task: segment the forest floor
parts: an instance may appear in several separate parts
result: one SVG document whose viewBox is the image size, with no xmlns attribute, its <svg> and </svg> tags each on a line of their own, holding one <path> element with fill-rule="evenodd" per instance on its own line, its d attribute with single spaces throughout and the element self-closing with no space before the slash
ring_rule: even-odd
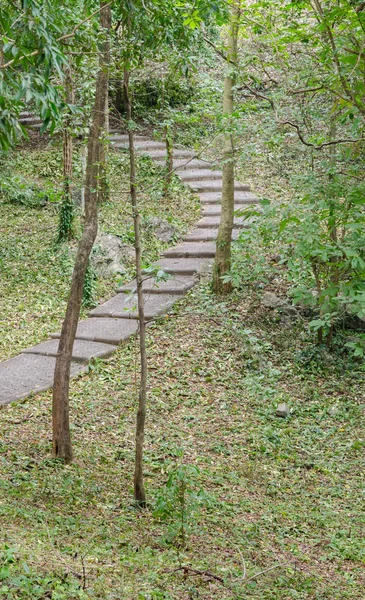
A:
<svg viewBox="0 0 365 600">
<path fill-rule="evenodd" d="M 364 376 L 362 364 L 338 354 L 315 349 L 300 321 L 286 322 L 279 310 L 264 308 L 259 300 L 263 290 L 252 287 L 233 293 L 228 299 L 216 298 L 204 283 L 187 294 L 169 313 L 148 328 L 149 402 L 146 439 L 145 472 L 149 508 L 136 512 L 132 500 L 134 432 L 138 387 L 138 343 L 132 339 L 106 361 L 94 361 L 84 374 L 71 382 L 71 421 L 76 463 L 66 467 L 51 458 L 51 391 L 1 409 L 0 477 L 0 597 L 7 599 L 123 599 L 316 600 L 363 599 L 365 586 L 364 565 Z M 2 308 L 5 335 L 1 359 L 43 339 L 58 327 L 63 312 L 71 261 L 66 245 L 54 255 L 55 209 L 0 204 L 3 261 Z M 193 223 L 199 210 L 195 198 L 178 189 L 176 205 L 172 212 L 181 230 Z M 102 226 L 109 232 L 128 225 L 127 212 L 115 215 L 115 206 L 102 212 Z M 97 301 L 111 294 L 116 282 L 99 283 Z M 276 417 L 276 405 L 286 401 L 291 411 L 287 420 Z M 160 252 L 160 244 L 151 243 L 147 260 Z M 153 212 L 157 214 L 161 196 L 156 192 Z M 40 224 L 48 231 L 47 244 Z"/>
<path fill-rule="evenodd" d="M 0 179 L 0 266 L 1 274 L 0 319 L 1 325 L 0 360 L 4 360 L 17 354 L 22 350 L 44 340 L 60 328 L 64 316 L 77 242 L 56 244 L 58 221 L 57 203 L 60 199 L 62 152 L 58 146 L 35 147 L 15 151 L 1 163 L 3 181 L 12 181 L 1 202 L 2 181 Z M 140 199 L 141 217 L 143 228 L 144 264 L 149 264 L 158 258 L 163 250 L 175 243 L 174 239 L 169 243 L 160 241 L 154 233 L 154 220 L 160 220 L 169 224 L 176 233 L 176 239 L 191 228 L 200 216 L 200 203 L 196 196 L 175 177 L 170 198 L 163 198 L 163 178 L 158 176 L 160 172 L 150 159 L 144 157 L 139 159 L 139 175 L 143 184 Z M 128 193 L 128 154 L 121 152 L 110 152 L 110 177 L 111 200 L 101 206 L 99 217 L 99 232 L 116 236 L 133 250 L 133 224 Z M 125 272 L 108 278 L 98 277 L 93 292 L 94 306 L 108 299 L 114 294 L 117 285 L 130 281 L 134 275 L 134 265 L 127 262 Z M 75 187 L 80 186 L 80 155 L 75 151 Z M 80 234 L 80 218 L 75 217 L 75 236 Z M 87 315 L 87 310 L 83 310 L 82 316 Z"/>
</svg>

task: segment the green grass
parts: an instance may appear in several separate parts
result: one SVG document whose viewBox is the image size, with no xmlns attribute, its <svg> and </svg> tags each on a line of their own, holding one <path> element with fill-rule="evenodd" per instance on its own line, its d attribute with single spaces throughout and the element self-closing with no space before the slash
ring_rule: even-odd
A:
<svg viewBox="0 0 365 600">
<path fill-rule="evenodd" d="M 71 382 L 71 417 L 76 463 L 66 467 L 51 459 L 50 392 L 7 407 L 1 411 L 2 429 L 1 453 L 2 463 L 0 518 L 4 543 L 3 556 L 11 550 L 14 561 L 0 583 L 11 589 L 20 584 L 21 593 L 6 598 L 75 598 L 79 597 L 107 599 L 164 598 L 246 599 L 361 600 L 364 596 L 364 402 L 363 397 L 364 375 L 355 363 L 335 355 L 309 358 L 307 342 L 297 324 L 291 331 L 281 323 L 277 313 L 262 309 L 255 294 L 239 293 L 224 302 L 214 298 L 205 286 L 191 291 L 170 316 L 161 319 L 148 329 L 149 394 L 145 460 L 145 474 L 149 503 L 148 511 L 136 512 L 132 500 L 134 430 L 137 399 L 136 372 L 137 343 L 133 340 L 121 347 L 111 359 L 91 365 L 88 373 Z M 179 472 L 183 466 L 200 469 L 185 482 L 187 547 L 182 547 L 175 535 L 182 521 L 178 502 L 167 513 L 155 511 L 175 490 L 166 486 L 171 474 Z M 39 579 L 48 591 L 63 585 L 62 595 L 37 595 L 33 583 Z M 292 410 L 288 420 L 275 417 L 276 404 L 286 400 Z M 211 577 L 176 571 L 180 564 L 221 577 L 223 582 Z M 19 584 L 19 572 L 26 580 Z"/>
<path fill-rule="evenodd" d="M 61 149 L 51 146 L 41 149 L 19 149 L 2 161 L 2 179 L 15 177 L 24 185 L 46 190 L 51 200 L 43 205 L 31 206 L 18 203 L 19 197 L 13 203 L 0 199 L 0 260 L 1 282 L 0 307 L 1 323 L 0 360 L 14 356 L 22 350 L 45 339 L 60 328 L 65 311 L 77 240 L 68 244 L 56 245 L 58 217 L 57 205 L 53 200 L 59 200 L 60 185 L 62 181 L 61 162 Z M 189 229 L 198 218 L 200 213 L 199 203 L 195 196 L 176 179 L 173 183 L 171 198 L 163 198 L 163 172 L 154 166 L 148 158 L 139 158 L 140 209 L 143 232 L 143 261 L 147 265 L 158 258 L 162 250 L 168 246 L 155 236 L 152 221 L 155 216 L 169 222 L 176 228 L 177 238 Z M 128 191 L 128 156 L 124 153 L 110 152 L 110 171 L 111 201 L 100 208 L 99 231 L 120 236 L 124 243 L 133 245 L 133 226 Z M 132 280 L 134 273 L 133 267 L 129 266 L 124 276 L 97 280 L 95 303 L 106 300 L 112 296 L 119 282 Z M 75 186 L 80 184 L 79 154 L 75 153 Z M 76 221 L 76 235 L 80 236 L 81 226 L 79 216 Z"/>
</svg>

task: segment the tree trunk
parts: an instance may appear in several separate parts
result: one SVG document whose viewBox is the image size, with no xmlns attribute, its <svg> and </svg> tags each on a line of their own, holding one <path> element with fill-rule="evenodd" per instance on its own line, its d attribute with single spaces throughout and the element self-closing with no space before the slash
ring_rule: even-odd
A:
<svg viewBox="0 0 365 600">
<path fill-rule="evenodd" d="M 213 270 L 213 288 L 216 293 L 229 293 L 232 287 L 230 282 L 224 283 L 221 278 L 230 270 L 231 258 L 231 250 L 232 232 L 234 220 L 234 147 L 233 134 L 230 132 L 226 135 L 223 152 L 222 200 L 220 223 L 218 233 L 216 255 Z M 234 69 L 236 68 L 237 58 L 238 16 L 238 9 L 233 7 L 232 12 L 228 43 L 227 55 L 227 59 L 229 71 L 225 77 L 223 104 L 223 114 L 228 117 L 231 125 L 234 104 L 233 89 L 235 82 L 235 76 Z"/>
<path fill-rule="evenodd" d="M 103 138 L 100 150 L 100 173 L 99 196 L 98 200 L 101 202 L 106 202 L 110 200 L 110 191 L 107 166 L 108 135 L 109 133 L 109 101 L 108 84 L 103 92 L 105 92 L 104 101 L 104 108 L 105 114 Z M 102 51 L 103 57 L 103 62 L 106 69 L 110 63 L 110 41 L 109 37 L 111 26 L 111 14 L 110 10 L 104 9 L 100 14 L 100 22 L 101 26 L 104 30 L 105 39 L 103 45 Z"/>
<path fill-rule="evenodd" d="M 166 155 L 166 166 L 165 164 L 166 171 L 164 185 L 164 196 L 167 197 L 169 196 L 172 179 L 173 169 L 173 144 L 172 140 L 171 129 L 169 125 L 166 125 L 164 131 L 165 135 Z"/>
<path fill-rule="evenodd" d="M 146 505 L 146 496 L 143 478 L 143 451 L 146 411 L 147 389 L 147 363 L 146 340 L 146 327 L 144 309 L 143 284 L 142 270 L 141 263 L 142 253 L 140 229 L 140 218 L 138 208 L 138 203 L 136 183 L 136 168 L 135 159 L 134 136 L 133 129 L 129 128 L 128 134 L 129 140 L 130 164 L 130 191 L 134 225 L 135 241 L 136 270 L 139 324 L 140 352 L 141 365 L 140 368 L 140 378 L 139 401 L 136 424 L 135 472 L 134 475 L 134 497 L 138 505 L 142 507 Z M 124 93 L 126 116 L 129 124 L 132 119 L 132 109 L 129 91 L 129 72 L 125 68 L 124 75 Z"/>
<path fill-rule="evenodd" d="M 100 158 L 100 140 L 105 120 L 105 91 L 108 86 L 108 71 L 103 56 L 100 56 L 100 66 L 96 86 L 96 92 L 88 143 L 88 151 L 85 192 L 85 225 L 76 256 L 69 298 L 64 322 L 62 328 L 56 361 L 53 392 L 52 420 L 53 428 L 53 456 L 62 459 L 66 462 L 71 462 L 73 456 L 69 425 L 69 388 L 72 353 L 81 306 L 84 281 L 90 255 L 97 233 L 98 221 L 97 216 L 98 170 Z M 101 12 L 101 16 L 106 11 L 110 12 L 110 6 L 106 6 Z"/>
<path fill-rule="evenodd" d="M 68 240 L 72 238 L 72 232 L 74 216 L 74 208 L 72 196 L 73 155 L 73 143 L 71 127 L 71 113 L 68 111 L 63 120 L 63 194 L 59 217 L 58 236 L 57 241 L 60 242 Z M 67 105 L 74 104 L 74 94 L 71 69 L 68 68 L 65 79 L 65 100 Z"/>
</svg>

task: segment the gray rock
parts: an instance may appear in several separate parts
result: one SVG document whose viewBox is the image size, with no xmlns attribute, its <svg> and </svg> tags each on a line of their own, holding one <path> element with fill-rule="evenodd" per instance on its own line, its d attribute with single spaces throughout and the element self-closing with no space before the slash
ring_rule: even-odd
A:
<svg viewBox="0 0 365 600">
<path fill-rule="evenodd" d="M 154 229 L 154 233 L 159 240 L 165 242 L 169 242 L 175 237 L 177 233 L 177 229 L 168 222 L 157 217 L 152 217 L 149 222 L 150 226 Z"/>
<path fill-rule="evenodd" d="M 280 403 L 277 408 L 276 411 L 276 416 L 284 418 L 286 418 L 290 415 L 290 411 L 288 405 L 285 403 Z"/>
<path fill-rule="evenodd" d="M 121 239 L 117 236 L 106 234 L 99 234 L 95 241 L 94 250 L 91 259 L 91 263 L 98 274 L 102 277 L 110 277 L 117 273 L 123 274 L 126 272 L 126 268 L 134 264 L 135 256 L 135 252 L 133 247 L 123 243 Z"/>
<path fill-rule="evenodd" d="M 75 206 L 79 207 L 81 206 L 82 192 L 81 188 L 73 187 L 72 190 L 72 199 L 75 205 Z"/>
<path fill-rule="evenodd" d="M 283 306 L 282 308 L 285 315 L 289 317 L 296 317 L 298 316 L 298 312 L 295 307 L 287 304 L 288 305 Z"/>
<path fill-rule="evenodd" d="M 273 309 L 281 307 L 286 307 L 288 306 L 286 302 L 273 293 L 271 292 L 265 292 L 261 300 L 261 303 L 264 307 Z"/>
<path fill-rule="evenodd" d="M 207 262 L 201 269 L 198 274 L 200 282 L 203 284 L 209 283 L 212 281 L 213 273 L 213 262 Z"/>
</svg>

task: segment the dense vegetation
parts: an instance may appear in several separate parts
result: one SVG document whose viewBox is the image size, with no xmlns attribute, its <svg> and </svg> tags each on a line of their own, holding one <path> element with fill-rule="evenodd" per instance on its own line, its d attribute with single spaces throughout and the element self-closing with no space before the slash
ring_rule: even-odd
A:
<svg viewBox="0 0 365 600">
<path fill-rule="evenodd" d="M 70 465 L 51 456 L 51 391 L 1 409 L 0 470 L 0 596 L 8 600 L 135 599 L 361 599 L 364 594 L 364 373 L 365 333 L 364 143 L 365 3 L 340 0 L 183 2 L 172 0 L 112 3 L 110 32 L 102 18 L 110 3 L 68 2 L 26 0 L 0 1 L 0 304 L 1 323 L 0 360 L 6 360 L 62 327 L 77 251 L 88 223 L 79 202 L 88 174 L 96 176 L 99 232 L 114 235 L 132 249 L 140 228 L 145 267 L 195 223 L 200 213 L 198 198 L 168 173 L 169 164 L 157 167 L 147 158 L 129 159 L 133 152 L 107 150 L 105 125 L 97 136 L 98 159 L 85 166 L 85 141 L 92 136 L 100 73 L 108 71 L 109 125 L 129 134 L 130 151 L 135 133 L 193 148 L 219 166 L 234 164 L 237 179 L 249 182 L 261 201 L 239 212 L 249 224 L 230 248 L 224 280 L 226 294 L 217 296 L 207 278 L 147 330 L 148 381 L 144 473 L 147 503 L 133 501 L 133 466 L 136 404 L 140 395 L 138 339 L 131 339 L 106 361 L 93 361 L 70 386 L 70 427 L 74 458 Z M 83 300 L 79 315 L 85 316 L 89 307 L 110 297 L 118 284 L 135 277 L 136 264 L 127 261 L 123 273 L 97 276 L 92 264 L 99 251 L 97 242 L 82 280 Z M 41 136 L 21 126 L 20 114 L 28 109 L 42 120 Z M 222 99 L 229 79 L 232 86 L 234 109 L 222 114 Z M 169 242 L 158 239 L 155 228 L 163 221 L 174 230 Z M 130 204 L 130 191 L 138 198 L 138 223 Z M 279 402 L 288 405 L 287 419 L 275 415 Z M 234 143 L 234 152 L 226 154 L 227 140 Z M 228 51 L 236 40 L 237 52 Z"/>
</svg>

